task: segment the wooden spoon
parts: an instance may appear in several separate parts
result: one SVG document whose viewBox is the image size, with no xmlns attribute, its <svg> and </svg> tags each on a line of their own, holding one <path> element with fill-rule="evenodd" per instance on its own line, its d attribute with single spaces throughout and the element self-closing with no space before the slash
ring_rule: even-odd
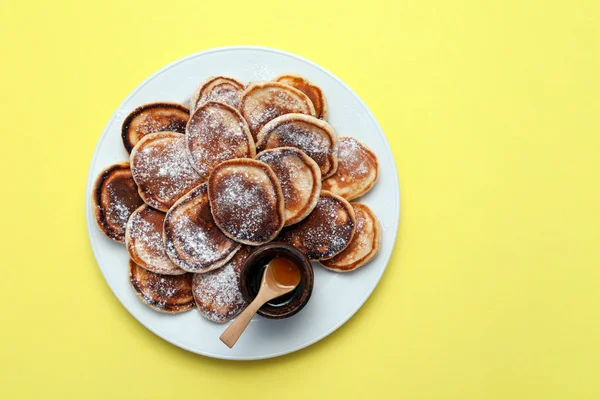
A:
<svg viewBox="0 0 600 400">
<path fill-rule="evenodd" d="M 290 292 L 300 283 L 301 277 L 299 268 L 290 260 L 281 256 L 270 261 L 264 271 L 259 291 L 256 297 L 248 306 L 223 333 L 219 339 L 231 349 L 239 338 L 255 314 L 262 305 L 271 300 Z"/>
</svg>

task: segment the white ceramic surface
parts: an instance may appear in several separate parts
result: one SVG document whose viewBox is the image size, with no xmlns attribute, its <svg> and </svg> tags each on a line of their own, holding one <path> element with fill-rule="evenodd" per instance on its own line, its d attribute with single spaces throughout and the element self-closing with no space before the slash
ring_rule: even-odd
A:
<svg viewBox="0 0 600 400">
<path fill-rule="evenodd" d="M 364 303 L 377 285 L 388 263 L 396 238 L 400 211 L 399 188 L 394 160 L 386 138 L 371 112 L 355 93 L 339 79 L 323 68 L 301 57 L 278 50 L 256 47 L 225 47 L 194 54 L 179 60 L 159 70 L 136 88 L 123 102 L 109 120 L 95 149 L 88 176 L 86 202 L 88 231 L 95 258 L 109 286 L 126 309 L 143 325 L 160 337 L 186 350 L 214 358 L 247 360 L 275 357 L 301 349 L 325 337 L 346 322 Z M 196 85 L 209 76 L 218 75 L 231 76 L 245 82 L 268 80 L 286 72 L 293 72 L 304 76 L 322 88 L 328 101 L 329 111 L 328 119 L 340 136 L 354 136 L 369 146 L 378 156 L 381 167 L 379 181 L 370 192 L 356 201 L 368 205 L 378 217 L 383 227 L 382 250 L 378 257 L 368 265 L 352 273 L 340 274 L 328 271 L 314 263 L 315 274 L 314 291 L 308 304 L 300 313 L 286 320 L 269 320 L 256 316 L 235 347 L 231 350 L 218 340 L 225 326 L 206 321 L 196 310 L 176 315 L 161 314 L 140 303 L 129 285 L 127 271 L 128 256 L 125 247 L 106 238 L 97 227 L 93 218 L 91 192 L 96 175 L 108 165 L 128 159 L 120 134 L 121 123 L 131 110 L 147 102 L 166 100 L 187 104 Z"/>
</svg>

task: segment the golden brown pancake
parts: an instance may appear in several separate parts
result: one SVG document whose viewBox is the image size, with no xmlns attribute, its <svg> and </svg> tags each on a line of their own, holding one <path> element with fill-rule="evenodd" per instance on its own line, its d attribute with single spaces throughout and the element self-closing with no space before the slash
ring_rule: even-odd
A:
<svg viewBox="0 0 600 400">
<path fill-rule="evenodd" d="M 295 88 L 307 95 L 313 104 L 315 111 L 315 116 L 320 119 L 326 119 L 328 111 L 327 102 L 325 97 L 321 89 L 306 79 L 296 74 L 287 73 L 276 78 L 273 80 Z"/>
<path fill-rule="evenodd" d="M 130 283 L 139 299 L 152 308 L 157 311 L 165 313 L 175 313 L 184 312 L 193 309 L 195 305 L 192 290 L 192 274 L 174 275 L 162 275 L 151 272 L 137 265 L 131 260 L 129 260 L 129 277 Z"/>
<path fill-rule="evenodd" d="M 133 180 L 129 162 L 123 162 L 111 166 L 102 171 L 96 179 L 93 191 L 93 196 L 94 213 L 97 225 L 104 234 L 111 239 L 118 242 L 124 242 L 126 226 L 129 217 L 143 202 L 138 193 L 138 189 L 136 184 Z"/>
<path fill-rule="evenodd" d="M 207 183 L 203 183 L 178 200 L 168 212 L 164 224 L 164 238 L 167 254 L 174 263 L 185 271 L 197 273 L 204 273 L 220 267 L 229 261 L 242 246 L 224 235 L 214 222 L 211 212 L 208 198 Z"/>
<path fill-rule="evenodd" d="M 281 147 L 263 151 L 256 156 L 257 160 L 264 162 L 270 166 L 273 170 L 280 182 L 284 198 L 285 208 L 285 222 L 284 226 L 288 226 L 297 223 L 309 215 L 316 205 L 321 191 L 321 177 L 320 170 L 316 162 L 299 149 L 291 147 Z"/>
<path fill-rule="evenodd" d="M 170 260 L 165 251 L 165 245 L 163 241 L 163 226 L 165 217 L 165 213 L 154 209 L 145 204 L 134 212 L 128 220 L 125 241 L 131 259 L 138 265 L 152 272 L 168 275 L 180 275 L 186 272 L 179 268 Z"/>
<path fill-rule="evenodd" d="M 256 142 L 258 133 L 263 126 L 271 120 L 282 115 L 292 113 L 300 113 L 315 116 L 315 111 L 311 101 L 304 93 L 290 86 L 271 81 L 271 82 L 254 83 L 248 86 L 242 94 L 240 105 L 240 109 L 241 113 L 248 123 L 254 139 Z"/>
<path fill-rule="evenodd" d="M 336 172 L 338 164 L 338 138 L 336 133 L 332 126 L 326 122 L 311 116 L 300 114 L 286 114 L 271 121 L 263 127 L 258 136 L 257 151 L 279 147 L 295 147 L 301 149 L 318 164 L 321 170 L 322 179 L 328 178 Z"/>
<path fill-rule="evenodd" d="M 243 246 L 228 263 L 226 263 L 223 267 L 211 272 L 200 274 L 194 274 L 192 285 L 194 298 L 197 307 L 202 316 L 213 322 L 220 323 L 224 323 L 230 320 L 239 314 L 247 305 L 239 289 L 240 275 L 242 269 L 245 261 L 250 253 L 252 248 L 248 246 Z"/>
<path fill-rule="evenodd" d="M 295 246 L 311 260 L 324 260 L 334 257 L 345 249 L 351 241 L 354 234 L 356 222 L 353 207 L 344 199 L 323 190 L 317 205 L 310 215 L 302 221 L 283 230 L 277 239 Z"/>
<path fill-rule="evenodd" d="M 130 155 L 130 161 L 133 178 L 138 186 L 140 196 L 146 203 L 152 207 L 165 212 L 182 196 L 201 183 L 200 177 L 188 161 L 184 134 L 173 132 L 158 132 L 146 136 L 136 144 Z"/>
<path fill-rule="evenodd" d="M 371 189 L 378 179 L 379 171 L 378 161 L 376 155 L 365 145 L 359 141 L 351 137 L 340 137 L 338 151 L 338 168 L 335 174 L 323 181 L 323 189 L 343 197 L 348 200 L 354 199 L 363 195 Z"/>
<path fill-rule="evenodd" d="M 127 152 L 130 154 L 133 148 L 142 137 L 155 132 L 168 131 L 184 133 L 190 112 L 188 108 L 180 104 L 168 102 L 156 102 L 143 105 L 137 108 L 127 116 L 122 125 L 122 137 L 123 143 Z"/>
<path fill-rule="evenodd" d="M 279 181 L 271 168 L 263 162 L 251 159 L 235 159 L 223 162 L 214 169 L 209 178 L 208 185 L 208 191 L 212 215 L 218 227 L 230 238 L 241 243 L 251 245 L 258 245 L 268 242 L 278 235 L 285 221 L 283 195 Z"/>
<path fill-rule="evenodd" d="M 199 106 L 189 120 L 186 131 L 186 143 L 190 162 L 204 182 L 215 166 L 226 160 L 236 158 L 253 158 L 255 154 L 255 145 L 246 122 L 238 111 L 228 105 L 216 102 L 206 102 Z"/>
<path fill-rule="evenodd" d="M 226 104 L 237 109 L 239 105 L 241 95 L 245 88 L 244 84 L 232 78 L 220 76 L 209 78 L 198 86 L 193 95 L 190 101 L 190 111 L 194 112 L 198 106 L 205 102 L 214 101 Z"/>
<path fill-rule="evenodd" d="M 370 262 L 379 252 L 381 248 L 382 228 L 377 218 L 374 214 L 366 205 L 360 204 L 352 204 L 356 218 L 356 227 L 354 237 L 346 248 L 340 253 L 332 258 L 320 262 L 324 267 L 337 272 L 347 272 L 352 271 Z"/>
</svg>

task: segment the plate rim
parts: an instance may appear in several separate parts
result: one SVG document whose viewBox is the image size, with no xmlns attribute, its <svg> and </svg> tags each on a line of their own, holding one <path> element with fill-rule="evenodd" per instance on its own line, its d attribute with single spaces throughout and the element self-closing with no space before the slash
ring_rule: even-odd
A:
<svg viewBox="0 0 600 400">
<path fill-rule="evenodd" d="M 372 112 L 363 100 L 342 80 L 325 68 L 316 63 L 296 54 L 283 50 L 262 46 L 237 45 L 218 47 L 193 53 L 178 59 L 157 70 L 135 87 L 123 100 L 109 118 L 94 149 L 91 161 L 88 168 L 88 173 L 86 187 L 85 204 L 88 237 L 97 266 L 110 290 L 120 303 L 135 320 L 155 335 L 166 341 L 180 348 L 195 354 L 218 359 L 240 361 L 248 361 L 274 358 L 295 352 L 308 347 L 333 333 L 355 315 L 369 298 L 379 283 L 387 268 L 397 242 L 401 212 L 400 191 L 400 184 L 395 159 L 387 137 Z M 230 356 L 201 351 L 190 347 L 159 333 L 142 322 L 130 309 L 109 283 L 104 271 L 100 266 L 97 255 L 99 251 L 92 240 L 95 221 L 91 205 L 91 191 L 96 177 L 92 174 L 92 169 L 98 157 L 99 149 L 106 138 L 108 131 L 117 111 L 122 109 L 126 102 L 154 78 L 177 65 L 190 59 L 212 53 L 238 50 L 263 51 L 287 56 L 308 64 L 320 70 L 333 79 L 341 84 L 347 92 L 357 100 L 385 140 L 387 155 L 392 159 L 392 167 L 396 182 L 393 203 L 398 204 L 397 218 L 393 223 L 395 224 L 393 244 L 388 252 L 378 255 L 383 258 L 384 266 L 371 287 L 353 310 L 328 330 L 312 339 L 286 350 L 262 355 L 245 357 L 241 356 Z"/>
</svg>

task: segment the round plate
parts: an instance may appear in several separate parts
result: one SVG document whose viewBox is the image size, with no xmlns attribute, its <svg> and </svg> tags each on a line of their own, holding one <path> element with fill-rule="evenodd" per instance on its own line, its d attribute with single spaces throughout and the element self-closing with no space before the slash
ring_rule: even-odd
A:
<svg viewBox="0 0 600 400">
<path fill-rule="evenodd" d="M 123 102 L 111 117 L 95 149 L 88 176 L 86 202 L 88 231 L 95 258 L 109 286 L 126 309 L 143 325 L 160 337 L 186 350 L 216 358 L 245 360 L 275 357 L 301 349 L 327 336 L 349 319 L 364 303 L 377 285 L 390 258 L 396 237 L 400 211 L 399 188 L 393 156 L 386 138 L 371 112 L 355 93 L 336 76 L 314 63 L 295 55 L 277 50 L 255 47 L 225 47 L 191 55 L 162 68 L 137 87 Z M 321 87 L 328 101 L 329 113 L 328 120 L 340 136 L 354 136 L 369 146 L 379 158 L 380 166 L 379 181 L 370 192 L 356 201 L 368 205 L 380 220 L 383 228 L 381 252 L 376 259 L 361 269 L 345 274 L 329 271 L 314 263 L 314 290 L 307 306 L 297 315 L 285 320 L 268 320 L 256 315 L 234 348 L 229 350 L 218 338 L 226 326 L 207 321 L 195 310 L 175 315 L 160 314 L 140 302 L 130 287 L 128 279 L 128 254 L 124 246 L 105 237 L 97 227 L 93 216 L 91 194 L 94 181 L 99 172 L 108 165 L 129 159 L 121 140 L 121 124 L 130 111 L 145 103 L 163 100 L 178 102 L 187 105 L 194 88 L 207 77 L 218 75 L 230 76 L 245 82 L 269 80 L 285 72 L 298 73 Z"/>
</svg>

